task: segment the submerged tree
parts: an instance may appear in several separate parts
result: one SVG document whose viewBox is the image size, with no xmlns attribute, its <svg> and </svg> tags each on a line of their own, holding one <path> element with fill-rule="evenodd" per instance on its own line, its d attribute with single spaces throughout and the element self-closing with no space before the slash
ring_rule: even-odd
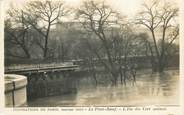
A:
<svg viewBox="0 0 184 115">
<path fill-rule="evenodd" d="M 154 71 L 158 71 L 160 72 L 164 71 L 165 65 L 166 67 L 166 63 L 165 59 L 168 58 L 167 55 L 169 48 L 174 42 L 178 37 L 179 33 L 179 27 L 176 21 L 177 20 L 178 12 L 178 8 L 176 8 L 171 4 L 167 2 L 165 2 L 163 3 L 158 0 L 155 0 L 149 4 L 144 3 L 143 6 L 144 7 L 143 11 L 138 14 L 137 23 L 138 24 L 140 24 L 147 28 L 151 34 L 153 42 L 153 44 L 150 44 L 150 51 L 152 55 L 152 60 L 153 58 L 155 63 L 156 63 L 153 69 Z M 159 33 L 162 35 L 157 35 L 155 34 Z M 159 44 L 158 40 L 162 41 Z"/>
<path fill-rule="evenodd" d="M 96 47 L 88 42 L 88 47 L 92 53 L 94 53 L 97 58 L 99 61 L 110 75 L 110 78 L 113 85 L 116 85 L 118 81 L 119 76 L 121 76 L 121 82 L 124 78 L 124 84 L 128 78 L 129 77 L 125 74 L 128 70 L 128 66 L 130 66 L 130 64 L 127 58 L 131 55 L 133 50 L 131 52 L 132 46 L 135 42 L 136 44 L 136 35 L 131 30 L 128 25 L 129 24 L 124 24 L 120 23 L 120 18 L 122 21 L 122 16 L 121 16 L 109 6 L 104 3 L 104 1 L 100 2 L 90 1 L 85 1 L 78 11 L 77 16 L 83 26 L 84 29 L 89 33 L 91 33 L 91 39 L 97 39 L 98 42 L 99 40 L 99 45 L 100 46 Z M 124 74 L 121 72 L 124 71 Z M 126 70 L 124 69 L 127 68 Z"/>
<path fill-rule="evenodd" d="M 107 62 L 105 62 L 100 53 L 95 49 L 91 46 L 90 47 L 91 50 L 93 51 L 105 68 L 105 69 L 109 71 L 112 77 L 112 79 L 111 79 L 113 84 L 116 84 L 118 76 L 118 74 L 115 63 L 114 63 L 112 55 L 110 50 L 108 36 L 105 34 L 110 25 L 110 23 L 114 23 L 115 22 L 110 22 L 110 18 L 114 17 L 115 12 L 113 12 L 113 10 L 103 2 L 99 2 L 99 3 L 92 1 L 85 1 L 81 7 L 78 11 L 78 15 L 81 20 L 81 22 L 86 30 L 94 33 L 100 41 L 103 49 L 104 49 L 107 60 Z"/>
</svg>

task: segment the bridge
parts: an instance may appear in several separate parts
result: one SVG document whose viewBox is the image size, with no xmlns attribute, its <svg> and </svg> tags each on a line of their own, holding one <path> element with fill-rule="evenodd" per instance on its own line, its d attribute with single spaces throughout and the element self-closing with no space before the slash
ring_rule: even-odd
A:
<svg viewBox="0 0 184 115">
<path fill-rule="evenodd" d="M 78 65 L 74 65 L 71 63 L 55 63 L 53 64 L 41 64 L 29 65 L 25 65 L 13 66 L 5 67 L 5 74 L 14 74 L 23 75 L 27 77 L 28 84 L 27 87 L 27 95 L 28 101 L 36 98 L 48 96 L 65 94 L 66 93 L 74 93 L 77 91 L 76 78 L 75 73 L 79 68 L 79 66 Z"/>
<path fill-rule="evenodd" d="M 13 74 L 11 73 L 16 74 L 16 73 L 19 74 L 29 74 L 36 73 L 49 72 L 66 71 L 74 71 L 78 69 L 78 65 L 74 65 L 71 63 L 60 63 L 58 64 L 41 64 L 27 65 L 23 65 L 13 66 L 5 67 L 5 74 Z"/>
</svg>

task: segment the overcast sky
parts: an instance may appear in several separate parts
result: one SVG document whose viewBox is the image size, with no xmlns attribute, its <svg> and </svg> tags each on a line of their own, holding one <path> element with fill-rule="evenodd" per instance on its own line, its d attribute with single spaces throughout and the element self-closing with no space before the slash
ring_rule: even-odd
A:
<svg viewBox="0 0 184 115">
<path fill-rule="evenodd" d="M 110 4 L 113 8 L 117 10 L 123 14 L 129 16 L 129 17 L 133 17 L 137 12 L 137 11 L 141 9 L 141 4 L 145 1 L 151 1 L 149 0 L 106 0 L 108 4 Z M 63 0 L 65 1 L 67 5 L 74 7 L 80 6 L 78 5 L 84 0 Z M 25 1 L 29 1 L 27 0 L 5 0 L 6 3 L 5 4 L 7 9 L 9 6 L 8 4 L 11 2 L 12 2 L 16 3 L 18 7 L 22 7 L 21 6 Z M 170 1 L 174 3 L 175 4 L 179 3 L 180 0 L 159 0 L 162 1 Z"/>
</svg>

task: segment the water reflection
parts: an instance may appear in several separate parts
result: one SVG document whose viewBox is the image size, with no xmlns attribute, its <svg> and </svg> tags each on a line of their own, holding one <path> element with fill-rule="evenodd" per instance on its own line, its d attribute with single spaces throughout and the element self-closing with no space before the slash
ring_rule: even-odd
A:
<svg viewBox="0 0 184 115">
<path fill-rule="evenodd" d="M 88 78 L 82 78 L 80 79 L 78 84 L 79 86 L 77 94 L 63 95 L 62 96 L 48 97 L 37 99 L 28 103 L 29 106 L 93 106 L 91 105 L 100 106 L 116 106 L 149 105 L 178 105 L 179 103 L 179 71 L 168 71 L 166 72 L 161 74 L 155 73 L 157 74 L 141 74 L 137 76 L 137 80 L 135 85 L 133 87 L 132 83 L 127 83 L 127 85 L 125 86 L 119 85 L 116 87 L 106 86 L 102 86 L 94 87 L 94 86 L 91 82 L 91 78 L 87 77 Z"/>
</svg>

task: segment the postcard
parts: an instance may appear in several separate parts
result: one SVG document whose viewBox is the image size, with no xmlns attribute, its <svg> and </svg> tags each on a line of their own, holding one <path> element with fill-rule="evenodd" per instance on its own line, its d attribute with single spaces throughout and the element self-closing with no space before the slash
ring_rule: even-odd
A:
<svg viewBox="0 0 184 115">
<path fill-rule="evenodd" d="M 184 3 L 178 0 L 81 0 L 0 0 L 1 10 L 1 34 L 1 49 L 0 53 L 1 67 L 1 106 L 0 115 L 29 114 L 100 114 L 149 115 L 183 115 L 183 69 L 183 37 L 183 19 L 184 9 L 181 7 Z"/>
</svg>

